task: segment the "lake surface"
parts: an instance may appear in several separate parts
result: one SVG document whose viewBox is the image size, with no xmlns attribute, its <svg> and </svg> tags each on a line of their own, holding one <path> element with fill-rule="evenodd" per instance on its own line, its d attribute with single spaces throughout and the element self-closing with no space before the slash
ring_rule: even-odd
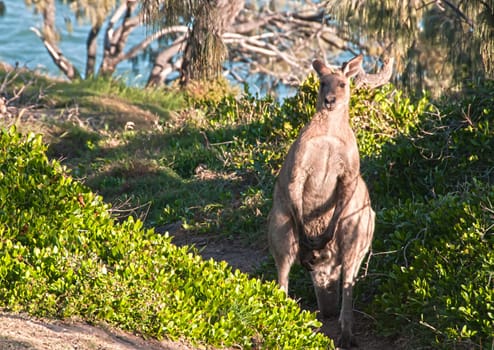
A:
<svg viewBox="0 0 494 350">
<path fill-rule="evenodd" d="M 3 0 L 6 6 L 6 10 L 3 16 L 0 16 L 0 60 L 14 66 L 17 63 L 30 69 L 36 69 L 55 77 L 60 77 L 64 76 L 53 62 L 42 42 L 30 27 L 42 28 L 42 16 L 34 13 L 33 7 L 27 7 L 23 0 Z M 85 44 L 90 28 L 89 23 L 78 23 L 74 15 L 67 6 L 57 2 L 57 20 L 56 25 L 61 35 L 59 46 L 62 52 L 76 67 L 82 74 L 85 70 L 86 58 L 86 48 Z M 137 67 L 128 61 L 124 61 L 118 65 L 116 75 L 124 77 L 129 84 L 139 86 L 145 83 L 150 68 L 148 62 L 138 62 Z M 145 28 L 135 29 L 129 38 L 129 43 L 137 43 L 145 35 Z M 98 37 L 98 55 L 100 59 L 97 64 L 98 68 L 102 54 L 103 28 Z M 65 23 L 65 18 L 70 19 L 73 29 L 70 33 Z"/>
</svg>

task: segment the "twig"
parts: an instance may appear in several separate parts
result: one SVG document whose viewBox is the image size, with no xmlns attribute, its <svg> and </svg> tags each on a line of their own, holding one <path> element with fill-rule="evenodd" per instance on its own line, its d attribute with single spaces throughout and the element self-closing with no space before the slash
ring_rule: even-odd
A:
<svg viewBox="0 0 494 350">
<path fill-rule="evenodd" d="M 0 93 L 3 93 L 7 86 L 13 82 L 17 77 L 19 73 L 16 64 L 16 66 L 13 70 L 7 71 L 7 72 L 3 79 L 2 83 L 0 87 Z M 13 76 L 11 78 L 10 76 L 13 72 Z"/>
<path fill-rule="evenodd" d="M 377 323 L 377 319 L 373 317 L 373 316 L 369 314 L 364 312 L 357 309 L 353 309 L 353 311 L 358 313 L 362 315 L 367 318 L 371 319 L 373 322 Z"/>
</svg>

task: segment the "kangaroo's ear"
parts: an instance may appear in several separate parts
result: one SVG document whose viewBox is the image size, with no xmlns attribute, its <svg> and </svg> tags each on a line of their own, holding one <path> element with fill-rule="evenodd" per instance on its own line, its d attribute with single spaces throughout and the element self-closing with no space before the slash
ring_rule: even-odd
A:
<svg viewBox="0 0 494 350">
<path fill-rule="evenodd" d="M 324 62 L 318 59 L 317 59 L 313 61 L 312 65 L 314 69 L 320 77 L 327 74 L 332 74 L 333 72 L 330 68 L 325 65 Z"/>
<path fill-rule="evenodd" d="M 348 78 L 352 77 L 358 74 L 362 69 L 363 54 L 362 56 L 361 54 L 344 63 L 341 68 L 342 71 L 344 75 Z"/>
</svg>

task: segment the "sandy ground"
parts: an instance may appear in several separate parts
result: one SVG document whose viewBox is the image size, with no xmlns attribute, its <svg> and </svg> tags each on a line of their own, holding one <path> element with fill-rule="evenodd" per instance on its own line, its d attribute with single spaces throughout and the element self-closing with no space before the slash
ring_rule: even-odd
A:
<svg viewBox="0 0 494 350">
<path fill-rule="evenodd" d="M 190 350 L 194 349 L 181 342 L 146 340 L 131 334 L 103 326 L 93 326 L 80 322 L 75 322 L 32 318 L 22 315 L 11 314 L 1 312 L 0 317 L 0 350 L 166 350 Z"/>
</svg>

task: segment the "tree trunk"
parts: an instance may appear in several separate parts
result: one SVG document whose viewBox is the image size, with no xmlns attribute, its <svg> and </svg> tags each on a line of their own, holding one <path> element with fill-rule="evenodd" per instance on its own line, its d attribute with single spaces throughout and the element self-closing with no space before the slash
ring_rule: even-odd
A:
<svg viewBox="0 0 494 350">
<path fill-rule="evenodd" d="M 211 1 L 205 0 L 198 10 L 194 17 L 194 23 L 191 31 L 189 35 L 182 62 L 181 81 L 182 86 L 187 85 L 190 81 L 195 80 L 202 81 L 218 79 L 221 74 L 222 68 L 222 64 L 226 56 L 226 49 L 222 40 L 222 36 L 225 31 L 233 22 L 237 15 L 243 7 L 245 2 L 244 0 L 215 0 Z"/>
<path fill-rule="evenodd" d="M 96 39 L 101 27 L 98 23 L 92 27 L 87 39 L 86 45 L 87 49 L 87 53 L 86 72 L 85 77 L 86 79 L 94 75 L 94 70 L 96 62 L 97 47 L 97 43 Z"/>
</svg>

